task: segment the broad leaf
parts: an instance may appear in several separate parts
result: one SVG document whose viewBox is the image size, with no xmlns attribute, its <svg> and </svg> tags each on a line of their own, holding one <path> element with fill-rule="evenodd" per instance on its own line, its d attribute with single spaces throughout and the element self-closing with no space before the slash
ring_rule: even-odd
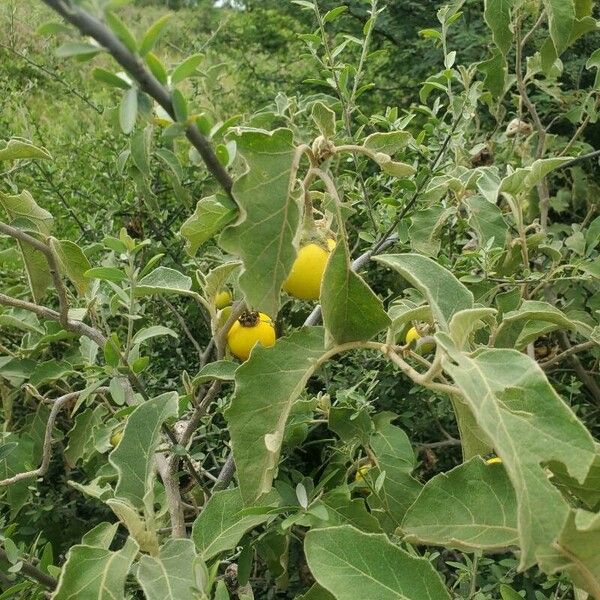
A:
<svg viewBox="0 0 600 600">
<path fill-rule="evenodd" d="M 445 224 L 450 217 L 456 213 L 456 209 L 453 207 L 446 208 L 439 206 L 433 206 L 416 212 L 411 219 L 411 224 L 409 228 L 409 233 L 411 248 L 414 252 L 433 257 L 438 255 L 441 245 L 441 232 Z"/>
<path fill-rule="evenodd" d="M 235 548 L 246 532 L 272 518 L 272 514 L 267 507 L 277 506 L 278 501 L 275 495 L 270 494 L 268 498 L 260 502 L 258 506 L 266 509 L 262 511 L 258 510 L 253 512 L 244 509 L 244 502 L 239 487 L 227 490 L 216 492 L 209 500 L 203 510 L 194 523 L 192 533 L 192 538 L 202 559 L 207 561 L 221 553 Z"/>
<path fill-rule="evenodd" d="M 138 283 L 135 289 L 136 296 L 141 296 L 165 293 L 170 293 L 189 294 L 192 287 L 192 282 L 191 278 L 174 269 L 161 266 L 152 271 L 141 279 Z"/>
<path fill-rule="evenodd" d="M 423 558 L 414 557 L 390 542 L 385 535 L 363 533 L 348 525 L 323 529 L 313 529 L 307 533 L 304 546 L 307 562 L 312 573 L 319 584 L 332 593 L 336 600 L 354 600 L 358 598 L 385 600 L 421 600 L 426 599 L 449 600 L 450 597 L 443 583 L 430 562 Z"/>
<path fill-rule="evenodd" d="M 27 140 L 15 138 L 9 140 L 7 144 L 2 148 L 0 148 L 0 161 L 8 160 L 27 159 L 46 159 L 51 160 L 52 158 L 48 151 L 42 147 L 37 147 Z"/>
<path fill-rule="evenodd" d="M 513 173 L 503 178 L 500 185 L 499 191 L 513 195 L 522 194 L 526 193 L 534 187 L 551 172 L 572 159 L 567 157 L 563 158 L 556 158 L 542 159 L 536 160 L 531 166 L 516 169 Z"/>
<path fill-rule="evenodd" d="M 429 258 L 415 254 L 398 254 L 374 257 L 375 260 L 396 270 L 416 288 L 426 296 L 438 328 L 444 331 L 448 331 L 450 320 L 456 312 L 473 307 L 473 295 L 466 287 L 455 278 L 453 274 Z"/>
<path fill-rule="evenodd" d="M 377 533 L 381 532 L 381 528 L 378 521 L 366 508 L 364 499 L 360 498 L 351 498 L 349 488 L 345 486 L 336 488 L 324 495 L 314 506 L 321 506 L 325 508 L 327 512 L 328 520 L 321 519 L 311 514 L 311 522 L 313 527 L 329 527 L 347 524 L 351 525 L 362 531 Z"/>
<path fill-rule="evenodd" d="M 511 26 L 511 9 L 514 4 L 514 0 L 485 0 L 484 5 L 484 19 L 491 31 L 495 43 L 505 57 L 508 52 L 512 44 L 514 37 Z"/>
<path fill-rule="evenodd" d="M 394 131 L 392 132 L 380 132 L 369 135 L 363 142 L 363 146 L 375 152 L 380 152 L 392 156 L 396 153 L 404 149 L 413 139 L 412 135 L 406 131 Z"/>
<path fill-rule="evenodd" d="M 79 294 L 84 295 L 89 285 L 89 280 L 84 274 L 92 268 L 86 256 L 78 245 L 68 240 L 58 240 L 54 238 L 50 238 L 50 245 L 57 257 L 60 265 L 65 274 L 71 281 Z"/>
<path fill-rule="evenodd" d="M 178 339 L 179 335 L 170 328 L 158 325 L 145 328 L 139 331 L 134 335 L 133 340 L 133 344 L 140 344 L 147 340 L 155 337 L 167 335 Z"/>
<path fill-rule="evenodd" d="M 53 600 L 125 600 L 124 589 L 126 579 L 133 561 L 138 551 L 138 545 L 129 537 L 122 549 L 115 552 L 97 546 L 75 545 L 69 550 L 66 562 L 62 570 L 57 589 L 52 596 Z"/>
<path fill-rule="evenodd" d="M 548 16 L 550 35 L 557 55 L 560 56 L 565 49 L 569 46 L 576 16 L 575 9 L 574 0 L 542 0 Z"/>
<path fill-rule="evenodd" d="M 235 393 L 226 414 L 241 492 L 245 502 L 250 503 L 269 491 L 278 463 L 285 426 L 292 405 L 319 364 L 319 360 L 324 354 L 324 329 L 317 327 L 298 331 L 277 341 L 274 347 L 267 349 L 257 344 L 249 359 L 238 368 L 235 375 L 236 383 Z"/>
<path fill-rule="evenodd" d="M 143 555 L 139 562 L 136 574 L 147 600 L 181 600 L 185 598 L 192 598 L 199 596 L 198 581 L 202 578 L 196 576 L 196 564 L 200 567 L 201 573 L 203 568 L 196 554 L 193 541 L 186 539 L 170 539 L 161 547 L 157 557 Z"/>
<path fill-rule="evenodd" d="M 193 379 L 193 383 L 196 385 L 204 383 L 208 381 L 216 380 L 225 381 L 233 381 L 235 376 L 235 372 L 239 366 L 239 363 L 228 360 L 221 360 L 206 364 Z"/>
<path fill-rule="evenodd" d="M 576 587 L 589 592 L 593 597 L 597 597 L 600 590 L 600 514 L 591 512 L 581 509 L 573 509 L 570 513 L 566 524 L 552 552 L 542 558 L 542 565 L 547 571 L 564 570 L 568 571 Z"/>
<path fill-rule="evenodd" d="M 550 329 L 564 329 L 577 331 L 589 337 L 593 330 L 583 322 L 570 320 L 561 310 L 546 302 L 541 301 L 525 300 L 518 309 L 504 314 L 502 321 L 497 331 L 494 346 L 499 347 L 516 347 L 521 350 L 531 339 L 524 335 L 525 328 L 533 322 L 540 322 L 544 325 L 538 335 L 533 334 L 533 340 L 544 332 L 549 330 L 545 325 L 554 324 Z"/>
<path fill-rule="evenodd" d="M 115 468 L 118 474 L 118 480 L 115 490 L 115 496 L 129 500 L 137 508 L 141 510 L 144 506 L 144 497 L 151 487 L 154 461 L 154 453 L 160 440 L 160 429 L 162 424 L 167 418 L 176 415 L 178 397 L 176 392 L 169 392 L 147 401 L 136 408 L 128 418 L 121 441 L 109 456 L 109 461 Z"/>
<path fill-rule="evenodd" d="M 494 204 L 479 195 L 466 198 L 463 200 L 469 212 L 469 223 L 476 232 L 479 244 L 482 248 L 489 243 L 495 248 L 504 248 L 506 244 L 506 240 L 508 231 L 508 226 L 504 218 L 501 210 Z"/>
<path fill-rule="evenodd" d="M 292 195 L 296 175 L 297 161 L 292 132 L 286 129 L 279 129 L 271 133 L 258 130 L 240 130 L 234 137 L 238 151 L 247 163 L 247 171 L 234 182 L 233 194 L 240 208 L 240 215 L 237 222 L 225 229 L 220 238 L 220 243 L 225 250 L 239 256 L 245 266 L 238 281 L 249 306 L 273 316 L 278 312 L 281 287 L 291 269 L 296 253 L 294 242 L 300 219 L 300 211 L 297 198 Z"/>
<path fill-rule="evenodd" d="M 37 204 L 29 192 L 23 191 L 17 195 L 8 195 L 0 192 L 0 205 L 6 212 L 13 225 L 29 231 L 37 232 L 45 236 L 49 234 L 53 223 L 52 215 Z M 34 300 L 40 302 L 52 280 L 47 262 L 42 253 L 25 243 L 19 241 L 18 243 L 26 269 L 29 284 Z"/>
<path fill-rule="evenodd" d="M 513 350 L 484 350 L 475 356 L 463 354 L 445 334 L 438 333 L 435 337 L 449 356 L 443 362 L 444 367 L 460 389 L 479 426 L 489 439 L 505 465 L 518 499 L 518 518 L 520 545 L 522 550 L 521 567 L 525 568 L 535 563 L 538 552 L 551 545 L 566 521 L 568 506 L 557 489 L 549 481 L 543 465 L 552 461 L 563 462 L 571 476 L 580 481 L 584 480 L 594 459 L 595 451 L 591 436 L 551 386 L 539 366 L 526 355 Z"/>
<path fill-rule="evenodd" d="M 487 464 L 478 456 L 446 473 L 438 474 L 427 482 L 413 505 L 408 510 L 400 527 L 407 541 L 456 548 L 464 551 L 502 549 L 518 545 L 517 514 L 517 503 L 515 494 L 505 469 L 501 464 Z"/>
<path fill-rule="evenodd" d="M 351 269 L 351 262 L 346 242 L 341 242 L 336 245 L 329 259 L 324 274 L 321 291 L 321 302 L 324 324 L 327 330 L 338 344 L 360 340 L 368 340 L 384 329 L 390 324 L 390 320 L 383 308 L 382 302 L 375 294 L 361 277 Z"/>
<path fill-rule="evenodd" d="M 180 233 L 186 240 L 186 251 L 190 256 L 194 256 L 201 245 L 220 231 L 227 225 L 233 221 L 237 215 L 238 211 L 235 205 L 228 197 L 223 194 L 206 196 L 198 201 L 195 211 L 181 226 Z"/>
</svg>

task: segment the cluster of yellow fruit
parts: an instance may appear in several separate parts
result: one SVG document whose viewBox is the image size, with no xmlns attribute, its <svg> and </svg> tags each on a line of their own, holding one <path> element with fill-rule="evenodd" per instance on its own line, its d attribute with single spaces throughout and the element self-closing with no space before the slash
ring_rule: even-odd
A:
<svg viewBox="0 0 600 600">
<path fill-rule="evenodd" d="M 324 272 L 331 252 L 336 247 L 336 242 L 332 239 L 326 239 L 327 248 L 317 243 L 311 242 L 301 247 L 293 264 L 287 279 L 283 285 L 283 289 L 292 296 L 304 300 L 318 300 Z M 227 333 L 227 342 L 229 350 L 235 357 L 243 361 L 247 360 L 253 347 L 258 343 L 265 347 L 270 347 L 275 344 L 276 336 L 273 320 L 268 315 L 258 312 L 245 312 L 234 323 Z M 227 310 L 233 300 L 229 291 L 221 291 L 215 299 L 215 308 L 220 309 L 219 322 L 221 326 L 228 320 L 231 309 Z"/>
</svg>

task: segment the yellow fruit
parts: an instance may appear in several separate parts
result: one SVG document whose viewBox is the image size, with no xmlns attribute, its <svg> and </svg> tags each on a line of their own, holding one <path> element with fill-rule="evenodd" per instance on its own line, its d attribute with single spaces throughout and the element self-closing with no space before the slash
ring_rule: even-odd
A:
<svg viewBox="0 0 600 600">
<path fill-rule="evenodd" d="M 118 445 L 121 440 L 123 436 L 123 429 L 117 429 L 117 430 L 113 432 L 110 438 L 110 443 L 112 447 L 114 447 Z"/>
<path fill-rule="evenodd" d="M 503 460 L 499 457 L 493 457 L 491 458 L 490 458 L 485 461 L 487 465 L 496 464 L 502 464 Z"/>
<path fill-rule="evenodd" d="M 336 245 L 335 240 L 327 239 L 328 250 L 315 243 L 310 243 L 300 248 L 289 275 L 287 279 L 284 283 L 283 288 L 288 294 L 302 300 L 319 300 L 321 283 L 323 276 L 331 251 Z"/>
<path fill-rule="evenodd" d="M 358 484 L 362 484 L 363 488 L 366 485 L 365 480 L 367 473 L 371 470 L 372 466 L 367 464 L 358 468 L 356 472 L 354 480 Z"/>
<path fill-rule="evenodd" d="M 253 312 L 246 312 L 233 324 L 227 335 L 227 341 L 229 350 L 234 356 L 243 361 L 247 360 L 253 347 L 258 343 L 265 347 L 270 347 L 275 344 L 276 336 L 274 326 L 269 316 L 263 313 Z"/>
<path fill-rule="evenodd" d="M 227 290 L 221 290 L 216 296 L 215 301 L 215 305 L 217 309 L 222 309 L 232 304 L 232 297 L 231 293 Z"/>
<path fill-rule="evenodd" d="M 411 327 L 406 334 L 405 339 L 405 343 L 408 344 L 415 342 L 422 337 L 418 330 L 415 327 Z"/>
</svg>

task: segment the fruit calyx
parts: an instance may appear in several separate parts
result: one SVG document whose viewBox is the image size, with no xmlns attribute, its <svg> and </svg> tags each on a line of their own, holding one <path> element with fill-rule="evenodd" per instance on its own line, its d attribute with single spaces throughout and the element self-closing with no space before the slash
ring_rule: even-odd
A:
<svg viewBox="0 0 600 600">
<path fill-rule="evenodd" d="M 247 328 L 255 327 L 260 321 L 260 317 L 259 312 L 255 311 L 244 311 L 238 319 L 239 323 L 244 327 L 249 327 Z"/>
</svg>

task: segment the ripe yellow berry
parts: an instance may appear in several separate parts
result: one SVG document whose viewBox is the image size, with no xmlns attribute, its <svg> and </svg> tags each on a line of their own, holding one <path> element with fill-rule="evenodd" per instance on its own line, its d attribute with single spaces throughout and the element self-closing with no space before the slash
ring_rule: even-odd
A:
<svg viewBox="0 0 600 600">
<path fill-rule="evenodd" d="M 218 309 L 222 309 L 232 304 L 232 297 L 231 293 L 227 290 L 222 290 L 216 295 L 215 300 L 215 307 Z"/>
<path fill-rule="evenodd" d="M 252 312 L 246 312 L 233 324 L 227 335 L 227 341 L 229 350 L 234 356 L 243 361 L 247 360 L 250 355 L 252 348 L 258 343 L 265 347 L 270 347 L 274 345 L 276 340 L 275 328 L 270 317 L 264 313 Z"/>
<path fill-rule="evenodd" d="M 488 459 L 484 462 L 489 465 L 496 464 L 502 464 L 502 462 L 503 462 L 501 458 L 496 456 Z"/>
<path fill-rule="evenodd" d="M 335 240 L 327 239 L 328 250 L 315 243 L 310 243 L 300 248 L 287 279 L 284 283 L 283 288 L 290 295 L 303 300 L 319 300 L 321 283 L 323 276 L 331 251 L 336 245 Z"/>
<path fill-rule="evenodd" d="M 411 327 L 406 334 L 405 339 L 405 343 L 408 344 L 415 342 L 422 337 L 418 330 L 415 327 Z"/>
</svg>

